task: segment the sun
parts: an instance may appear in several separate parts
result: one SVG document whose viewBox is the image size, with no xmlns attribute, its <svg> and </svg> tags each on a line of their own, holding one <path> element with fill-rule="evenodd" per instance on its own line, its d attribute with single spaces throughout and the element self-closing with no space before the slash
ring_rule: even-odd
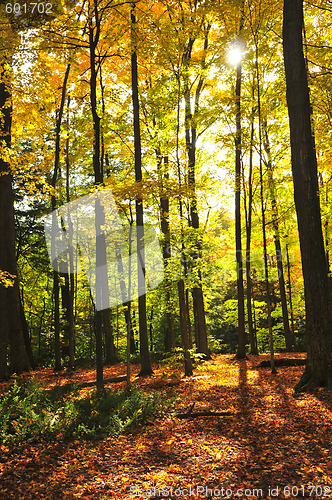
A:
<svg viewBox="0 0 332 500">
<path fill-rule="evenodd" d="M 233 66 L 237 66 L 241 61 L 243 57 L 243 53 L 240 47 L 233 47 L 228 51 L 227 58 L 229 63 Z"/>
</svg>

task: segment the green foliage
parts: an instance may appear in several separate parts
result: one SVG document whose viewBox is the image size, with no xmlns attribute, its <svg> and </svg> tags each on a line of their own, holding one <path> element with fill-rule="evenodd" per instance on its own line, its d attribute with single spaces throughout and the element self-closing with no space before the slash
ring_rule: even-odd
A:
<svg viewBox="0 0 332 500">
<path fill-rule="evenodd" d="M 111 434 L 119 434 L 132 425 L 143 425 L 153 415 L 160 412 L 163 406 L 162 397 L 156 392 L 147 393 L 135 388 L 128 393 L 126 390 L 106 391 L 101 395 L 96 392 L 91 396 L 76 402 L 77 415 L 75 425 L 73 430 L 73 434 L 87 435 L 92 436 L 106 433 Z"/>
<path fill-rule="evenodd" d="M 161 359 L 160 364 L 166 366 L 170 371 L 177 367 L 178 367 L 183 363 L 184 359 L 184 349 L 180 347 L 176 347 L 171 353 L 165 353 L 162 360 Z M 201 353 L 197 353 L 194 349 L 189 349 L 190 355 L 194 363 L 196 363 L 204 359 L 205 355 Z"/>
<path fill-rule="evenodd" d="M 34 380 L 20 387 L 15 380 L 7 393 L 0 397 L 0 418 L 2 425 L 0 432 L 0 442 L 8 444 L 54 439 L 60 440 L 77 436 L 100 436 L 104 434 L 119 434 L 132 425 L 141 425 L 147 422 L 150 417 L 161 412 L 164 404 L 160 395 L 154 392 L 146 393 L 136 388 L 129 392 L 125 390 L 110 391 L 106 390 L 101 395 L 96 392 L 82 399 L 77 398 L 78 392 L 75 386 L 54 389 L 50 391 L 43 390 Z"/>
</svg>

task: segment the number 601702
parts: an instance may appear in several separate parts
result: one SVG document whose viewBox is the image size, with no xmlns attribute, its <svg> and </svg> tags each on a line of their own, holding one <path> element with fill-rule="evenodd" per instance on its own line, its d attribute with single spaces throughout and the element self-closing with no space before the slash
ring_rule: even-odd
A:
<svg viewBox="0 0 332 500">
<path fill-rule="evenodd" d="M 5 7 L 6 9 L 6 13 L 9 14 L 20 15 L 29 13 L 42 14 L 51 14 L 53 5 L 50 3 L 34 2 L 29 3 L 25 3 L 21 4 L 17 3 L 7 3 Z"/>
</svg>

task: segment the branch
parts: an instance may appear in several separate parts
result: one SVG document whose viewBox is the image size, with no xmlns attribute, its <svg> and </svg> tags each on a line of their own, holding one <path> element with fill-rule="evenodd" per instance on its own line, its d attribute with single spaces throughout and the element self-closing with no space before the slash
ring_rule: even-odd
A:
<svg viewBox="0 0 332 500">
<path fill-rule="evenodd" d="M 217 416 L 233 416 L 236 414 L 232 412 L 216 412 L 208 410 L 203 411 L 199 412 L 194 412 L 192 411 L 195 405 L 195 401 L 186 413 L 179 413 L 175 414 L 175 417 L 180 418 L 191 418 Z"/>
<path fill-rule="evenodd" d="M 206 410 L 208 411 L 185 413 L 181 413 L 175 414 L 175 418 L 176 417 L 181 419 L 186 418 L 209 417 L 222 416 L 220 417 L 235 416 L 236 414 L 237 413 L 229 412 L 217 412 Z"/>
</svg>

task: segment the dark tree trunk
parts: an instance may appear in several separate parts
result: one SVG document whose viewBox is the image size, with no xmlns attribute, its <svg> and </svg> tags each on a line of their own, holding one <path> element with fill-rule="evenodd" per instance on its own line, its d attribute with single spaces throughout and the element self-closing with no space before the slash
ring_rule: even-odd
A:
<svg viewBox="0 0 332 500">
<path fill-rule="evenodd" d="M 59 277 L 58 272 L 54 270 L 53 273 L 53 285 L 54 307 L 54 339 L 55 363 L 54 370 L 61 370 L 61 354 L 60 331 L 60 296 Z M 60 156 L 61 123 L 64 110 L 67 84 L 71 65 L 68 63 L 62 88 L 61 100 L 56 123 L 55 140 L 55 146 L 54 169 L 53 175 L 51 183 L 54 189 L 56 186 L 58 176 Z M 56 199 L 53 195 L 51 199 L 51 204 L 54 220 L 54 226 L 57 225 L 55 212 L 56 208 Z M 55 249 L 52 250 L 52 255 L 55 255 Z M 52 240 L 52 246 L 54 243 Z"/>
<path fill-rule="evenodd" d="M 189 344 L 190 348 L 193 348 L 192 331 L 191 323 L 190 310 L 190 305 L 189 303 L 190 299 L 189 290 L 187 289 L 186 288 L 185 293 L 186 311 L 187 323 L 187 327 L 189 340 Z M 198 339 L 196 344 L 197 345 L 198 343 Z"/>
<path fill-rule="evenodd" d="M 253 164 L 253 152 L 254 130 L 254 109 L 252 110 L 251 123 L 250 148 L 249 155 L 249 165 L 248 188 L 248 208 L 246 208 L 246 201 L 245 199 L 246 221 L 246 276 L 247 288 L 246 292 L 247 298 L 246 302 L 247 304 L 248 325 L 250 346 L 250 354 L 254 355 L 258 354 L 256 338 L 255 339 L 252 312 L 252 291 L 251 268 L 251 241 L 252 219 L 252 212 L 253 190 L 252 182 Z M 253 85 L 253 100 L 254 98 L 254 83 Z M 244 189 L 244 195 L 245 193 L 245 187 Z"/>
<path fill-rule="evenodd" d="M 192 114 L 191 101 L 191 86 L 189 80 L 189 69 L 192 51 L 195 39 L 190 37 L 188 44 L 187 49 L 183 56 L 184 72 L 184 76 L 185 124 L 185 130 L 186 146 L 188 158 L 188 186 L 190 193 L 190 218 L 192 227 L 198 232 L 199 228 L 199 219 L 197 202 L 195 172 L 196 168 L 197 119 L 197 115 L 199 111 L 199 101 L 204 82 L 205 62 L 205 58 L 208 45 L 208 38 L 210 29 L 210 25 L 205 26 L 205 33 L 203 57 L 201 63 L 202 71 L 196 88 L 194 102 L 194 108 Z M 199 269 L 197 271 L 197 280 L 192 290 L 194 319 L 196 346 L 198 352 L 204 354 L 207 358 L 211 357 L 208 347 L 204 300 L 202 285 L 201 273 Z M 201 256 L 201 244 L 197 241 L 192 255 L 194 264 L 193 267 L 197 267 L 197 263 Z"/>
<path fill-rule="evenodd" d="M 237 65 L 236 88 L 236 125 L 235 148 L 235 228 L 236 250 L 237 276 L 237 290 L 238 312 L 238 346 L 236 356 L 237 359 L 242 359 L 246 358 L 245 339 L 245 319 L 244 296 L 243 273 L 243 260 L 242 253 L 241 230 L 241 89 L 242 67 L 241 62 Z"/>
<path fill-rule="evenodd" d="M 267 156 L 267 165 L 268 183 L 270 192 L 271 200 L 272 224 L 275 244 L 279 286 L 282 309 L 283 321 L 283 330 L 285 339 L 286 349 L 289 352 L 294 350 L 294 347 L 290 330 L 286 294 L 281 247 L 278 218 L 278 212 L 272 166 L 272 160 L 266 121 L 263 123 L 264 133 L 264 146 Z"/>
<path fill-rule="evenodd" d="M 129 299 L 131 285 L 130 276 L 130 271 L 129 275 L 128 292 L 124 278 L 124 271 L 122 257 L 120 249 L 116 245 L 115 247 L 117 259 L 117 264 L 118 272 L 120 280 L 120 289 L 122 302 L 125 308 L 124 312 L 126 327 L 126 360 L 127 374 L 126 378 L 127 382 L 127 388 L 131 387 L 130 386 L 130 357 L 131 353 L 136 353 L 136 349 L 131 319 L 131 303 Z M 129 257 L 131 254 L 131 232 L 130 230 L 129 241 Z M 118 331 L 118 316 L 117 318 L 117 333 Z"/>
<path fill-rule="evenodd" d="M 7 289 L 0 283 L 0 315 L 1 319 L 0 326 L 0 380 L 8 377 L 9 373 L 7 361 L 8 353 L 8 339 L 9 325 L 8 321 L 7 300 Z M 2 196 L 3 190 L 3 185 L 1 177 L 0 180 L 0 191 L 1 195 L 0 200 L 0 204 L 1 214 L 2 212 L 3 207 L 1 201 L 5 198 Z M 0 242 L 0 255 L 1 263 L 3 260 L 3 250 Z M 2 231 L 4 225 L 2 222 L 2 217 L 0 214 L 0 230 Z M 3 266 L 3 263 L 0 264 Z"/>
<path fill-rule="evenodd" d="M 150 349 L 151 353 L 153 350 L 153 307 L 152 305 L 150 317 L 149 331 Z"/>
<path fill-rule="evenodd" d="M 9 273 L 13 278 L 13 285 L 6 288 L 2 282 L 0 285 L 0 377 L 6 377 L 10 372 L 20 373 L 31 368 L 24 340 L 24 336 L 21 318 L 21 309 L 16 259 L 14 209 L 14 200 L 12 188 L 12 178 L 9 165 L 0 154 L 0 270 Z M 11 128 L 12 110 L 10 86 L 10 64 L 9 60 L 1 61 L 0 72 L 0 144 L 7 148 L 11 148 Z M 7 362 L 8 342 L 10 347 L 10 364 L 8 372 Z"/>
<path fill-rule="evenodd" d="M 169 213 L 169 198 L 167 192 L 167 185 L 164 184 L 169 180 L 168 161 L 168 156 L 161 157 L 160 151 L 157 152 L 158 172 L 158 178 L 160 189 L 160 223 L 163 236 L 162 249 L 165 275 L 166 307 L 166 329 L 164 343 L 166 351 L 172 351 L 175 347 L 175 335 L 173 325 L 173 318 L 171 310 L 171 282 L 168 278 L 168 261 L 171 257 L 170 236 Z"/>
<path fill-rule="evenodd" d="M 31 367 L 34 369 L 36 365 L 34 360 L 31 343 L 29 332 L 29 327 L 26 318 L 22 301 L 21 297 L 21 293 L 20 296 L 20 311 L 21 321 L 23 332 L 25 346 L 29 361 Z"/>
<path fill-rule="evenodd" d="M 183 279 L 178 281 L 179 306 L 180 308 L 180 324 L 182 344 L 184 352 L 184 360 L 185 376 L 191 376 L 193 373 L 192 367 L 192 363 L 189 350 L 189 340 L 187 327 L 186 310 L 185 294 L 184 287 L 184 283 Z"/>
<path fill-rule="evenodd" d="M 274 360 L 274 343 L 272 325 L 271 308 L 270 287 L 268 269 L 267 246 L 265 212 L 264 186 L 263 183 L 263 169 L 262 146 L 262 129 L 261 110 L 260 87 L 259 57 L 258 46 L 258 40 L 255 36 L 255 63 L 257 83 L 257 95 L 259 131 L 259 161 L 260 183 L 260 195 L 262 219 L 263 244 L 264 260 L 264 277 L 266 292 L 266 299 L 268 322 L 269 339 L 271 372 L 276 374 L 276 370 Z"/>
<path fill-rule="evenodd" d="M 295 204 L 297 215 L 305 293 L 307 358 L 307 364 L 304 373 L 296 387 L 296 391 L 305 391 L 321 386 L 332 387 L 332 326 L 330 306 L 331 302 L 329 294 L 327 268 L 322 229 L 319 197 L 318 192 L 317 163 L 314 139 L 312 133 L 310 117 L 310 103 L 305 62 L 303 51 L 302 31 L 303 23 L 303 0 L 285 0 L 284 5 L 283 39 L 288 111 L 290 126 L 291 152 Z"/>
<path fill-rule="evenodd" d="M 110 308 L 103 310 L 103 326 L 105 345 L 105 365 L 109 365 L 117 362 L 117 357 L 115 348 L 113 331 L 111 313 Z"/>
<path fill-rule="evenodd" d="M 330 265 L 329 244 L 329 216 L 326 216 L 326 219 L 324 225 L 325 249 L 326 247 L 326 257 L 327 269 L 329 275 L 330 273 Z M 329 205 L 329 181 L 331 181 L 331 176 L 328 182 L 326 182 L 325 189 L 325 203 L 328 208 Z"/>
<path fill-rule="evenodd" d="M 124 313 L 126 325 L 126 330 L 129 331 L 130 335 L 130 353 L 135 354 L 137 353 L 137 349 L 135 341 L 135 337 L 133 325 L 131 317 L 131 312 L 130 308 L 126 307 Z"/>
<path fill-rule="evenodd" d="M 137 259 L 138 271 L 138 276 L 140 276 L 140 265 L 142 269 L 144 280 L 139 280 L 138 286 L 139 326 L 140 346 L 141 368 L 139 376 L 153 375 L 153 371 L 151 366 L 149 348 L 147 325 L 146 306 L 146 294 L 144 291 L 146 287 L 145 278 L 145 264 L 144 233 L 143 201 L 140 195 L 136 199 L 136 216 L 137 238 L 137 254 L 141 257 Z M 137 63 L 136 40 L 137 35 L 135 31 L 136 29 L 135 3 L 132 3 L 131 16 L 131 36 L 132 44 L 131 67 L 132 98 L 133 106 L 134 132 L 135 164 L 135 180 L 139 187 L 142 180 L 142 166 L 141 143 L 139 107 L 138 84 L 138 70 Z"/>
<path fill-rule="evenodd" d="M 95 7 L 90 14 L 89 25 L 89 39 L 90 61 L 90 102 L 93 121 L 93 164 L 95 183 L 97 185 L 102 183 L 103 179 L 100 156 L 100 145 L 101 141 L 100 132 L 100 119 L 97 108 L 97 86 L 96 49 L 99 41 L 101 25 L 100 17 L 95 3 Z M 104 387 L 103 376 L 103 334 L 102 330 L 103 322 L 103 310 L 96 310 L 95 315 L 96 358 L 96 370 L 97 390 L 102 391 Z M 96 201 L 96 235 L 100 235 L 105 241 L 105 236 L 102 232 L 97 215 L 99 212 L 102 218 L 103 207 Z M 106 253 L 106 245 L 104 240 L 102 243 L 101 238 L 96 236 L 96 247 L 97 245 L 97 239 L 101 252 L 97 252 L 97 255 L 101 253 Z M 101 299 L 99 285 L 96 288 L 96 302 Z M 104 249 L 100 247 L 104 244 Z M 96 267 L 98 266 L 96 261 Z"/>
<path fill-rule="evenodd" d="M 291 276 L 290 269 L 290 264 L 288 248 L 288 244 L 286 242 L 286 254 L 287 266 L 288 286 L 288 293 L 289 303 L 291 322 L 291 333 L 293 341 L 294 349 L 295 351 L 296 349 L 296 341 L 294 325 L 293 307 L 292 298 Z"/>
<path fill-rule="evenodd" d="M 180 190 L 182 186 L 181 173 L 180 163 L 179 148 L 180 115 L 180 108 L 182 96 L 181 89 L 181 83 L 179 74 L 177 74 L 178 93 L 177 98 L 177 115 L 176 138 L 176 158 L 178 181 Z M 180 226 L 181 232 L 181 264 L 183 267 L 185 278 L 188 274 L 187 263 L 186 259 L 184 255 L 185 249 L 184 239 L 183 218 L 183 202 L 180 196 L 178 201 L 179 205 Z M 190 347 L 192 347 L 192 337 L 190 316 L 189 307 L 189 292 L 186 288 L 186 297 L 185 295 L 187 329 L 190 343 Z M 198 342 L 195 330 L 195 335 L 196 347 L 197 349 Z"/>
<path fill-rule="evenodd" d="M 103 226 L 105 223 L 105 210 L 101 203 L 99 197 L 95 201 L 95 223 L 96 245 L 96 291 L 95 295 L 96 303 L 96 309 L 99 308 L 96 312 L 96 366 L 97 391 L 102 391 L 104 387 L 103 376 L 103 319 L 106 311 L 100 307 L 104 305 L 107 299 L 104 295 L 107 293 L 104 286 L 101 286 L 97 277 L 98 270 L 107 264 L 107 258 L 105 234 L 103 230 Z"/>
<path fill-rule="evenodd" d="M 62 366 L 61 359 L 61 353 L 60 330 L 60 294 L 59 279 L 59 275 L 57 271 L 53 270 L 53 287 L 54 309 L 54 345 L 55 361 L 54 370 L 57 371 L 61 370 Z"/>
<path fill-rule="evenodd" d="M 72 247 L 72 238 L 73 230 L 72 223 L 69 219 L 70 228 L 69 229 L 69 245 L 70 249 L 69 256 L 69 268 L 68 270 L 69 276 L 67 276 L 68 301 L 66 310 L 66 314 L 68 329 L 69 351 L 69 367 L 74 369 L 75 363 L 75 332 L 74 309 L 74 294 L 75 290 L 74 269 L 74 259 Z M 66 201 L 70 203 L 70 172 L 69 149 L 70 142 L 69 139 L 69 117 L 70 95 L 67 100 L 67 134 L 65 150 L 66 164 Z"/>
</svg>

